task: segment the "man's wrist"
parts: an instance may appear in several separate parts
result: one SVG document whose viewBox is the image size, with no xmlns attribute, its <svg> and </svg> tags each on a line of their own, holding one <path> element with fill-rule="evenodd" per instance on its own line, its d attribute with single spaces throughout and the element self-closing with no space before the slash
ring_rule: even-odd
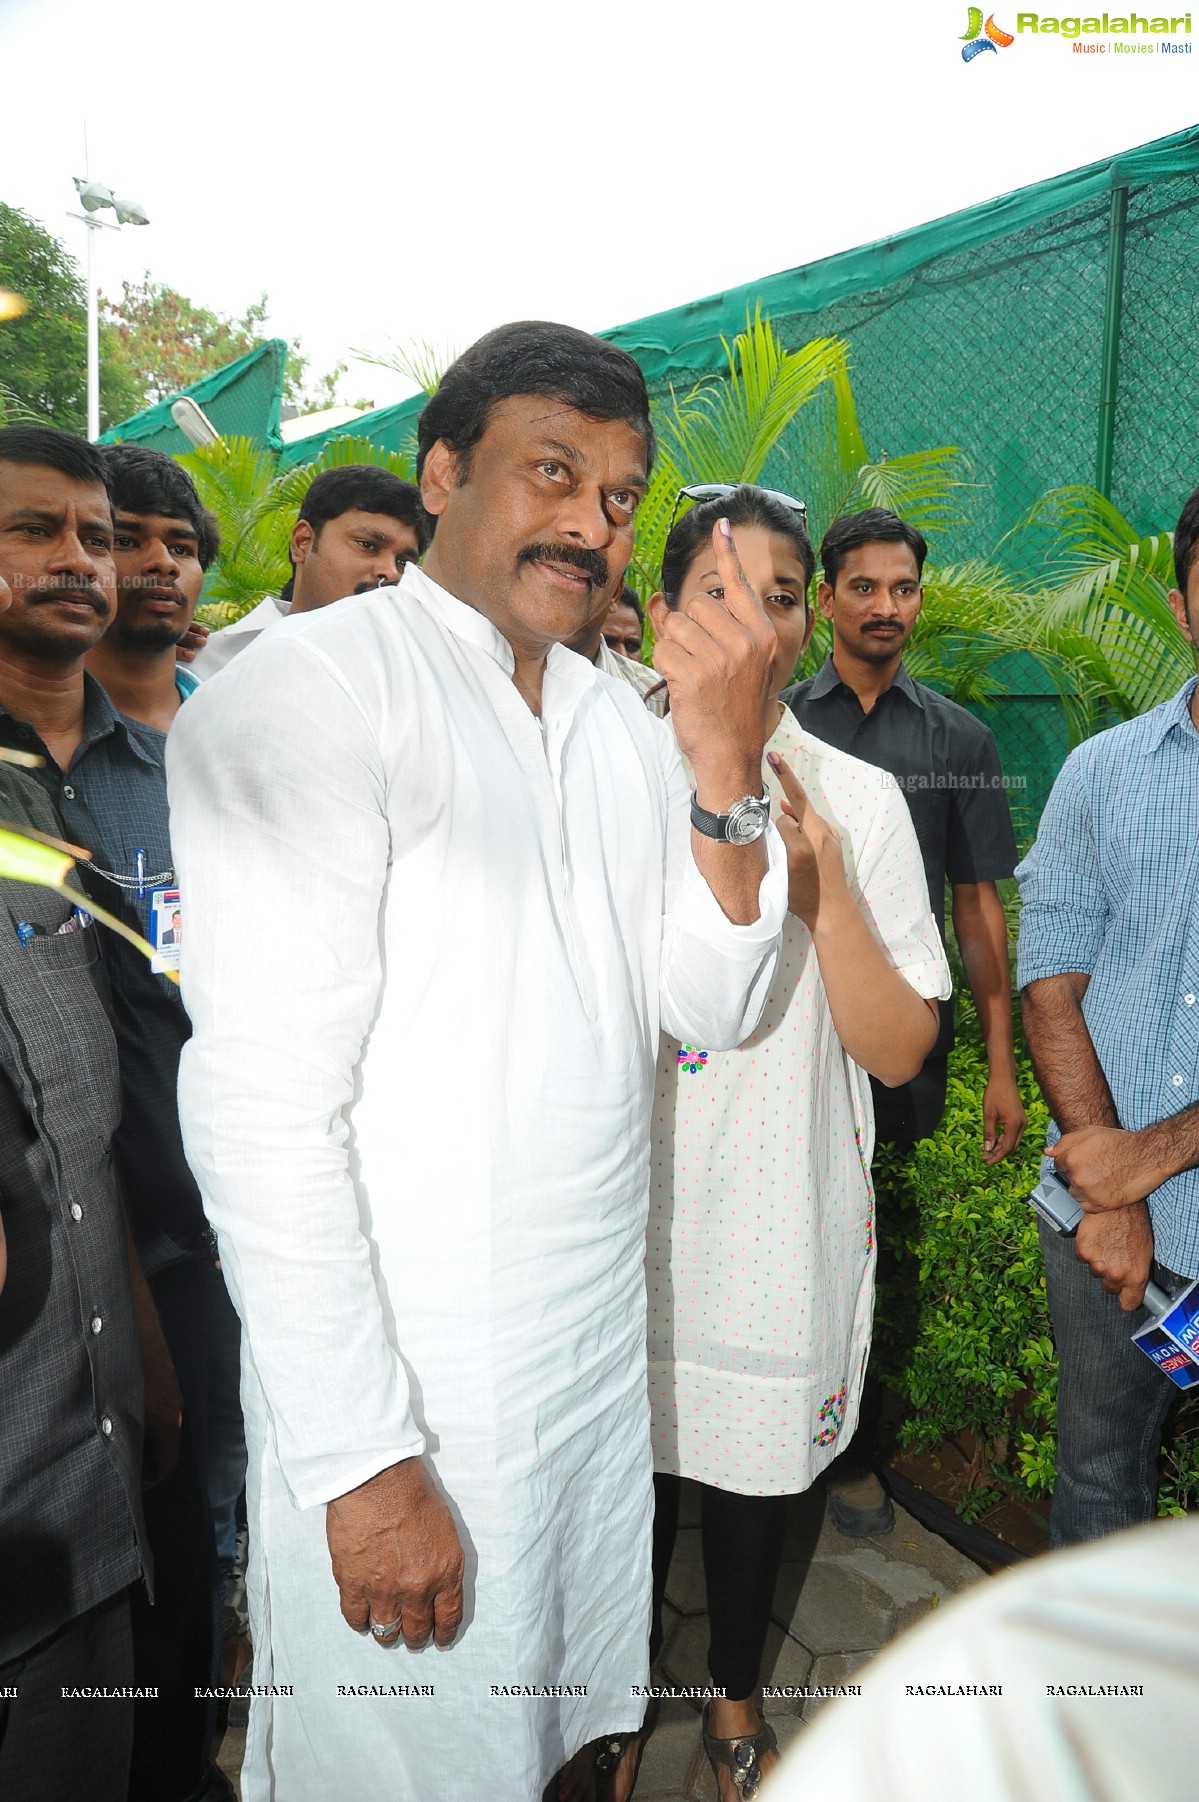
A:
<svg viewBox="0 0 1199 1802">
<path fill-rule="evenodd" d="M 763 794 L 763 786 L 760 758 L 757 763 L 730 766 L 704 767 L 692 760 L 696 780 L 695 801 L 700 808 L 708 812 L 719 814 L 726 813 L 739 801 L 748 796 L 756 799 Z"/>
</svg>

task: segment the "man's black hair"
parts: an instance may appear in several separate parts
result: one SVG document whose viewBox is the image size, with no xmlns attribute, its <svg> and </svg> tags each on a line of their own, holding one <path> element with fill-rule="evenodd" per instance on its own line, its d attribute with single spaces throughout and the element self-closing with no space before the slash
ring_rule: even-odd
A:
<svg viewBox="0 0 1199 1802">
<path fill-rule="evenodd" d="M 635 589 L 626 582 L 623 587 L 613 606 L 627 606 L 635 612 L 643 631 L 645 622 L 643 606 Z"/>
<path fill-rule="evenodd" d="M 203 571 L 208 569 L 219 549 L 219 528 L 214 515 L 205 508 L 190 476 L 173 458 L 163 452 L 133 443 L 119 443 L 100 447 L 108 469 L 114 508 L 131 515 L 157 515 L 187 521 L 196 534 L 198 560 Z"/>
<path fill-rule="evenodd" d="M 38 465 L 52 468 L 78 482 L 98 484 L 111 493 L 110 478 L 103 451 L 78 435 L 47 426 L 19 425 L 0 428 L 0 460 L 23 465 Z"/>
<path fill-rule="evenodd" d="M 421 502 L 418 489 L 382 467 L 368 464 L 352 464 L 324 471 L 316 476 L 308 488 L 300 505 L 298 517 L 312 525 L 315 538 L 326 523 L 350 511 L 362 511 L 389 516 L 412 527 L 416 533 L 420 555 L 426 551 L 432 535 L 432 523 Z"/>
<path fill-rule="evenodd" d="M 525 395 L 550 397 L 596 421 L 624 421 L 640 433 L 645 443 L 647 473 L 654 457 L 655 441 L 644 378 L 634 359 L 618 347 L 569 326 L 543 321 L 520 321 L 501 326 L 483 336 L 450 366 L 418 419 L 418 477 L 431 447 L 443 439 L 458 459 L 459 482 L 467 479 L 473 450 L 483 436 L 495 405 L 505 399 Z"/>
<path fill-rule="evenodd" d="M 891 511 L 880 508 L 870 508 L 840 517 L 828 529 L 821 544 L 820 555 L 824 579 L 834 590 L 838 576 L 847 554 L 869 543 L 882 542 L 905 544 L 913 553 L 919 580 L 927 554 L 927 542 L 919 530 L 901 519 Z"/>
<path fill-rule="evenodd" d="M 741 484 L 731 495 L 698 502 L 673 526 L 663 554 L 661 588 L 668 605 L 676 606 L 687 573 L 701 549 L 710 542 L 713 528 L 720 518 L 727 518 L 732 526 L 758 527 L 790 539 L 804 571 L 805 591 L 814 574 L 815 558 L 801 514 L 753 484 Z"/>
<path fill-rule="evenodd" d="M 1187 598 L 1187 583 L 1199 543 L 1199 486 L 1186 501 L 1176 527 L 1173 540 L 1173 553 L 1177 586 L 1180 592 Z"/>
</svg>

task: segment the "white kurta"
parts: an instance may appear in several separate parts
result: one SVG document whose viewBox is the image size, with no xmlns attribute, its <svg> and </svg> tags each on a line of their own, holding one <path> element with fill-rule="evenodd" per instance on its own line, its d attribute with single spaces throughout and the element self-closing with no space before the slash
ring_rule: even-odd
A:
<svg viewBox="0 0 1199 1802">
<path fill-rule="evenodd" d="M 647 1266 L 650 1389 L 655 1467 L 744 1495 L 789 1495 L 807 1487 L 853 1433 L 871 1335 L 875 1259 L 872 1186 L 873 1114 L 868 1078 L 839 1043 L 808 927 L 788 914 L 777 975 L 760 1023 L 743 1045 L 728 1051 L 663 1038 L 654 1108 Z M 920 995 L 947 997 L 951 986 L 909 809 L 887 773 L 814 739 L 785 709 L 768 747 L 786 757 L 816 810 L 840 829 L 847 879 L 893 964 Z M 764 759 L 763 776 L 776 806 L 784 796 L 778 778 Z"/>
<path fill-rule="evenodd" d="M 169 739 L 173 842 L 190 921 L 181 978 L 194 1026 L 179 1086 L 184 1133 L 243 1324 L 256 1681 L 294 1685 L 294 1696 L 253 1703 L 243 1789 L 246 1802 L 323 1802 L 384 1791 L 401 1802 L 529 1802 L 581 1743 L 639 1723 L 647 1661 L 651 1467 L 646 1399 L 644 1261 L 650 1097 L 659 1029 L 731 1045 L 755 1024 L 774 971 L 785 898 L 785 857 L 773 831 L 758 923 L 730 925 L 690 859 L 686 780 L 669 732 L 630 690 L 558 646 L 548 656 L 541 726 L 513 687 L 510 648 L 489 622 L 410 567 L 401 585 L 280 623 L 188 703 Z M 423 1449 L 452 1508 L 467 1555 L 467 1621 L 451 1650 L 385 1650 L 349 1631 L 339 1614 L 320 1504 Z M 516 1697 L 492 1693 L 507 1685 L 586 1686 L 586 1695 Z M 428 1696 L 341 1695 L 338 1686 L 433 1685 Z"/>
</svg>

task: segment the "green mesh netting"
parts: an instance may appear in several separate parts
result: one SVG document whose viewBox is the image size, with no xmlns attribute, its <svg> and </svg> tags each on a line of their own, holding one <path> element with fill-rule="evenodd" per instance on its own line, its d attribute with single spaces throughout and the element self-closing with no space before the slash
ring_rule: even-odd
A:
<svg viewBox="0 0 1199 1802">
<path fill-rule="evenodd" d="M 286 340 L 271 339 L 236 361 L 179 391 L 192 398 L 223 437 L 245 436 L 276 450 L 280 449 L 279 422 L 287 349 Z M 170 406 L 180 395 L 174 395 L 103 433 L 100 442 L 133 441 L 172 455 L 189 451 L 193 447 L 171 418 Z"/>
</svg>

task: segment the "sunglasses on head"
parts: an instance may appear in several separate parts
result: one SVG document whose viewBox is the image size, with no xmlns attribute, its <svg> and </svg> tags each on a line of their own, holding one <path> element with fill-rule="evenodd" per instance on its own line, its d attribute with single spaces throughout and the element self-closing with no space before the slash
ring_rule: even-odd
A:
<svg viewBox="0 0 1199 1802">
<path fill-rule="evenodd" d="M 683 502 L 686 498 L 696 503 L 732 496 L 744 484 L 710 483 L 689 485 L 680 488 L 676 497 L 668 528 L 668 537 L 676 521 Z M 769 498 L 781 503 L 798 514 L 805 529 L 807 525 L 807 508 L 804 502 L 780 491 L 760 490 Z"/>
</svg>

